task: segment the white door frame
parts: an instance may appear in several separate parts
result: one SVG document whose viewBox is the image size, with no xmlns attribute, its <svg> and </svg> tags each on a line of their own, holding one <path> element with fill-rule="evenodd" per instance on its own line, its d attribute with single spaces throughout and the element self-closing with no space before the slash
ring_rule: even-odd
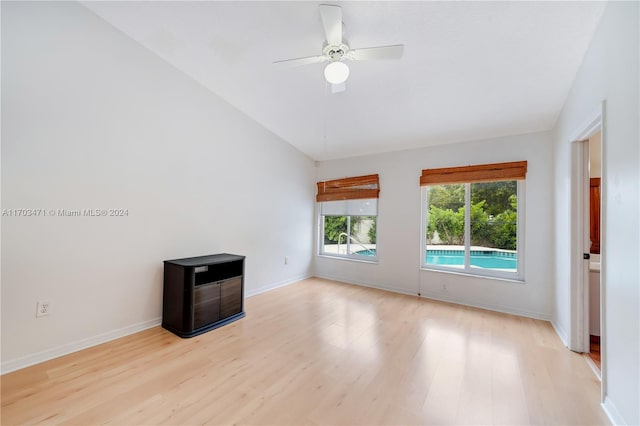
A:
<svg viewBox="0 0 640 426">
<path fill-rule="evenodd" d="M 571 227 L 571 265 L 570 272 L 571 298 L 570 305 L 571 319 L 569 345 L 569 349 L 578 352 L 589 352 L 590 347 L 589 324 L 589 261 L 583 259 L 583 253 L 589 253 L 590 248 L 589 227 L 589 172 L 588 167 L 589 155 L 588 138 L 601 131 L 601 162 L 602 166 L 601 175 L 602 180 L 601 191 L 601 229 L 600 243 L 601 249 L 600 260 L 600 301 L 601 367 L 602 395 L 605 395 L 606 381 L 606 328 L 605 324 L 606 294 L 606 219 L 606 174 L 606 127 L 605 123 L 606 115 L 606 104 L 603 100 L 600 110 L 571 138 Z"/>
</svg>

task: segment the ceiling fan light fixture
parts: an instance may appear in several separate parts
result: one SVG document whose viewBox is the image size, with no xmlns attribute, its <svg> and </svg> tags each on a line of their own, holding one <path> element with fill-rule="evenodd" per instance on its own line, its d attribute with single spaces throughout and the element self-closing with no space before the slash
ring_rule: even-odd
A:
<svg viewBox="0 0 640 426">
<path fill-rule="evenodd" d="M 336 62 L 332 62 L 326 66 L 324 72 L 325 78 L 329 83 L 334 84 L 339 84 L 344 83 L 347 79 L 349 75 L 349 69 L 347 65 L 343 62 L 339 61 L 334 61 Z"/>
</svg>

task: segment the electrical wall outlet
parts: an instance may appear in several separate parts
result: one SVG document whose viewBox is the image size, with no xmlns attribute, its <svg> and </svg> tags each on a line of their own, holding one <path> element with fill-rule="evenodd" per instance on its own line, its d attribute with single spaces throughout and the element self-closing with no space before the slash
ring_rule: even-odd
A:
<svg viewBox="0 0 640 426">
<path fill-rule="evenodd" d="M 48 301 L 38 301 L 37 304 L 37 308 L 36 317 L 48 316 L 51 312 L 51 303 Z"/>
</svg>

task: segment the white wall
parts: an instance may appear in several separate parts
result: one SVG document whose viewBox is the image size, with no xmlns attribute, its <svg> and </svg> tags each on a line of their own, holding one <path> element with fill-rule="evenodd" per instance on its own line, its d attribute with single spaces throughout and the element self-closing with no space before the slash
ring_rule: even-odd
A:
<svg viewBox="0 0 640 426">
<path fill-rule="evenodd" d="M 553 254 L 549 247 L 552 240 L 552 207 L 549 195 L 552 190 L 552 176 L 551 136 L 547 133 L 532 134 L 384 154 L 321 162 L 317 165 L 317 179 L 321 180 L 376 173 L 380 174 L 380 192 L 377 236 L 379 263 L 374 264 L 320 257 L 316 258 L 316 275 L 323 277 L 383 288 L 416 295 L 419 290 L 423 296 L 540 318 L 549 319 L 551 312 Z M 528 160 L 525 206 L 526 225 L 525 238 L 525 284 L 519 283 L 420 270 L 421 189 L 418 182 L 422 169 L 522 160 Z M 447 287 L 447 293 L 441 291 L 444 283 Z"/>
<path fill-rule="evenodd" d="M 570 177 L 571 163 L 570 148 L 571 140 L 590 120 L 599 109 L 602 100 L 606 100 L 606 116 L 603 136 L 602 185 L 604 230 L 601 242 L 605 313 L 602 332 L 604 343 L 603 363 L 605 407 L 616 423 L 640 424 L 640 300 L 639 241 L 640 233 L 639 194 L 640 188 L 639 81 L 639 2 L 610 2 L 575 80 L 554 131 L 555 177 L 555 216 L 557 235 L 555 248 L 557 257 L 555 275 L 556 288 L 553 321 L 561 329 L 570 330 Z"/>
<path fill-rule="evenodd" d="M 101 20 L 81 5 L 73 3 L 2 3 L 2 208 L 74 209 L 91 208 L 126 208 L 128 217 L 2 217 L 2 366 L 3 372 L 159 323 L 161 313 L 163 260 L 221 252 L 246 255 L 246 291 L 250 294 L 312 274 L 314 175 L 313 161 Z M 51 300 L 53 312 L 49 317 L 35 319 L 36 300 Z M 289 265 L 284 265 L 284 255 L 289 256 Z"/>
</svg>

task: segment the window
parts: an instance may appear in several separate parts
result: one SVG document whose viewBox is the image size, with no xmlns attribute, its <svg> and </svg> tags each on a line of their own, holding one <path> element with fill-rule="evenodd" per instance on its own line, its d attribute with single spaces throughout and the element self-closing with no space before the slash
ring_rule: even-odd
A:
<svg viewBox="0 0 640 426">
<path fill-rule="evenodd" d="M 373 261 L 377 260 L 377 243 L 376 238 L 379 186 L 378 175 L 364 176 L 318 182 L 318 192 L 317 199 L 319 208 L 320 242 L 319 253 L 323 255 L 353 259 Z"/>
<path fill-rule="evenodd" d="M 516 162 L 440 169 L 423 170 L 421 181 L 423 187 L 422 266 L 430 269 L 456 271 L 477 275 L 518 279 L 522 279 L 524 271 L 522 259 L 524 180 L 526 173 L 526 162 Z"/>
</svg>

